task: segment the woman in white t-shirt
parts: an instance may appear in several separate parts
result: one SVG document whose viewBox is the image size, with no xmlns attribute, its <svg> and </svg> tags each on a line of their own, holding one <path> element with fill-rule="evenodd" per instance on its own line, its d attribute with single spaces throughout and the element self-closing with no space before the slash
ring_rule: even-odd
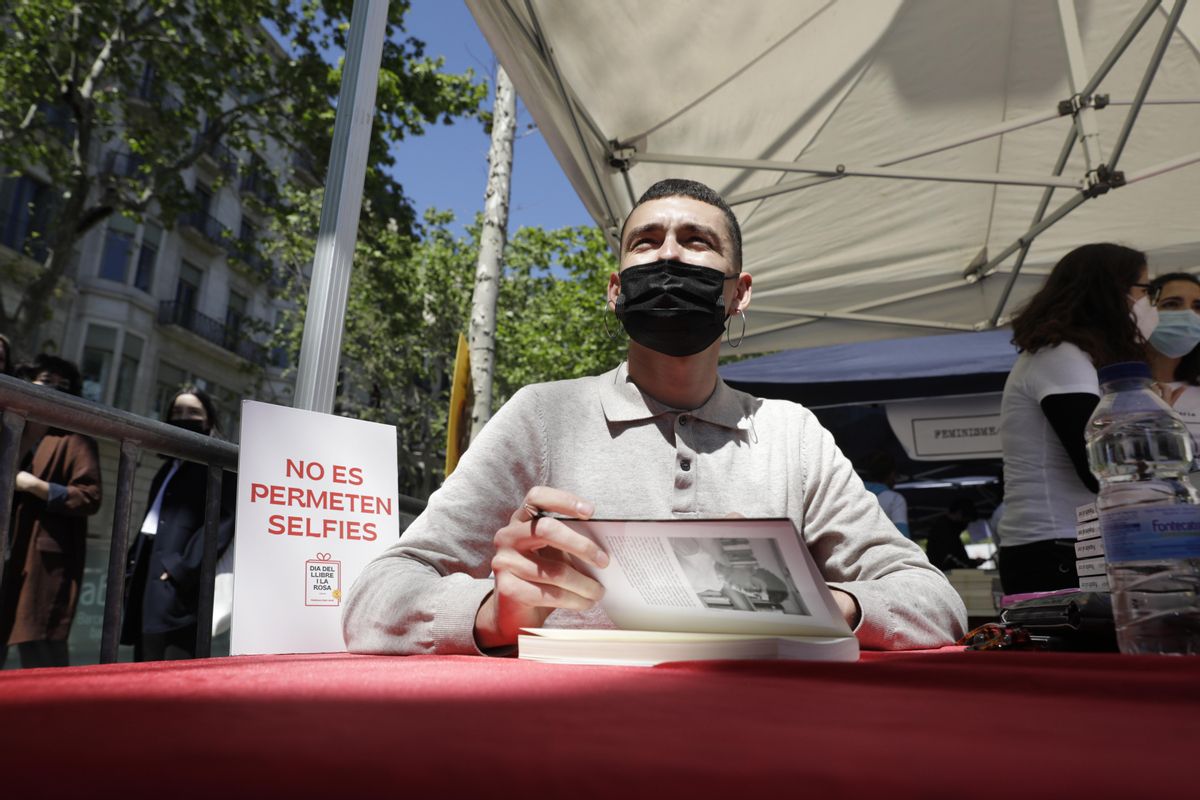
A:
<svg viewBox="0 0 1200 800">
<path fill-rule="evenodd" d="M 1007 380 L 1002 398 L 1001 429 L 1005 486 L 1005 513 L 1000 523 L 999 575 L 1006 594 L 1078 587 L 1074 548 L 1077 506 L 1094 501 L 1098 487 L 1088 468 L 1084 439 L 1085 424 L 1099 401 L 1097 367 L 1112 363 L 1145 360 L 1145 341 L 1157 324 L 1156 311 L 1147 298 L 1147 263 L 1144 253 L 1118 244 L 1086 244 L 1066 254 L 1056 265 L 1041 288 L 1012 321 L 1013 341 L 1021 352 Z"/>
<path fill-rule="evenodd" d="M 1189 428 L 1198 453 L 1200 453 L 1200 346 L 1200 288 L 1200 280 L 1190 273 L 1170 273 L 1157 277 L 1150 285 L 1150 297 L 1159 313 L 1159 323 L 1149 338 L 1148 359 L 1156 384 L 1163 397 L 1175 408 Z"/>
</svg>

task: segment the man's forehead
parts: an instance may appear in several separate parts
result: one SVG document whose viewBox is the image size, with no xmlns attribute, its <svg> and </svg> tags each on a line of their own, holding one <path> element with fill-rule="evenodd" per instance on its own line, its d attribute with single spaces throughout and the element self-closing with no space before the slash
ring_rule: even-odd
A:
<svg viewBox="0 0 1200 800">
<path fill-rule="evenodd" d="M 675 227 L 696 226 L 715 229 L 723 239 L 728 240 L 730 235 L 722 211 L 713 205 L 685 196 L 673 196 L 647 201 L 633 210 L 627 219 L 624 227 L 626 232 L 648 226 L 668 228 Z"/>
</svg>

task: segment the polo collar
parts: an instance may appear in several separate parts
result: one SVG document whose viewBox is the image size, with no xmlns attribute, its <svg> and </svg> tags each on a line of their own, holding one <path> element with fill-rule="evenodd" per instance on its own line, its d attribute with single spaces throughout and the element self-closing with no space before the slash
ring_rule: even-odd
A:
<svg viewBox="0 0 1200 800">
<path fill-rule="evenodd" d="M 685 411 L 697 419 L 730 429 L 745 430 L 750 429 L 751 397 L 730 388 L 718 375 L 715 389 L 707 401 L 699 408 L 688 410 L 675 408 L 664 404 L 643 393 L 629 377 L 627 363 L 623 363 L 615 369 L 598 377 L 600 384 L 600 401 L 607 420 L 611 422 L 632 422 Z"/>
</svg>

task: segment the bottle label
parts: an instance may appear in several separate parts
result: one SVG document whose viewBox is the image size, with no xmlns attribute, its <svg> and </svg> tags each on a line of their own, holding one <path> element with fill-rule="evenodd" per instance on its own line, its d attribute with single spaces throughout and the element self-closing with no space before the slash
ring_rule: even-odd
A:
<svg viewBox="0 0 1200 800">
<path fill-rule="evenodd" d="M 1106 556 L 1108 563 L 1186 558 L 1200 558 L 1200 506 L 1185 504 L 1135 507 L 1102 511 L 1100 517 Z"/>
</svg>

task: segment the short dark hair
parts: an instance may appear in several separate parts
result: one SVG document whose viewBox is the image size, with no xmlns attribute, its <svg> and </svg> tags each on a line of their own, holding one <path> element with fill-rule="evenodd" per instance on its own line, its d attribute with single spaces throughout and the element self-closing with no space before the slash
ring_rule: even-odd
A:
<svg viewBox="0 0 1200 800">
<path fill-rule="evenodd" d="M 31 380 L 35 380 L 38 375 L 44 372 L 66 379 L 68 383 L 68 393 L 80 397 L 82 393 L 82 378 L 78 367 L 72 362 L 66 359 L 46 353 L 39 353 L 26 368 Z"/>
<path fill-rule="evenodd" d="M 886 483 L 889 478 L 894 477 L 896 470 L 896 460 L 888 451 L 878 450 L 871 453 L 863 462 L 863 473 L 867 480 L 879 483 Z"/>
<path fill-rule="evenodd" d="M 686 197 L 716 207 L 724 214 L 733 246 L 732 260 L 736 270 L 740 272 L 742 267 L 742 236 L 739 223 L 730 207 L 716 191 L 704 184 L 693 180 L 677 178 L 669 178 L 657 182 L 645 191 L 630 210 L 630 214 L 641 205 L 654 200 L 677 196 Z M 623 244 L 625 228 L 629 215 L 627 215 L 620 232 L 620 239 Z"/>
<path fill-rule="evenodd" d="M 1200 384 L 1200 347 L 1197 347 L 1182 357 L 1175 370 L 1174 376 L 1176 380 L 1192 385 Z M 1157 277 L 1150 282 L 1149 295 L 1156 301 L 1167 283 L 1178 281 L 1188 282 L 1200 287 L 1200 280 L 1194 274 L 1183 272 L 1172 272 Z"/>
<path fill-rule="evenodd" d="M 216 404 L 210 395 L 204 390 L 194 384 L 185 384 L 176 391 L 165 405 L 162 411 L 164 421 L 169 421 L 175 403 L 181 396 L 191 394 L 199 400 L 205 411 L 210 431 L 219 430 Z"/>
<path fill-rule="evenodd" d="M 1033 353 L 1068 341 L 1086 352 L 1096 367 L 1124 361 L 1141 361 L 1145 359 L 1144 342 L 1129 307 L 1127 296 L 1147 264 L 1146 254 L 1135 249 L 1112 243 L 1095 243 L 1078 247 L 1064 255 L 1054 267 L 1041 288 L 1012 320 L 1013 342 L 1019 350 Z"/>
</svg>

